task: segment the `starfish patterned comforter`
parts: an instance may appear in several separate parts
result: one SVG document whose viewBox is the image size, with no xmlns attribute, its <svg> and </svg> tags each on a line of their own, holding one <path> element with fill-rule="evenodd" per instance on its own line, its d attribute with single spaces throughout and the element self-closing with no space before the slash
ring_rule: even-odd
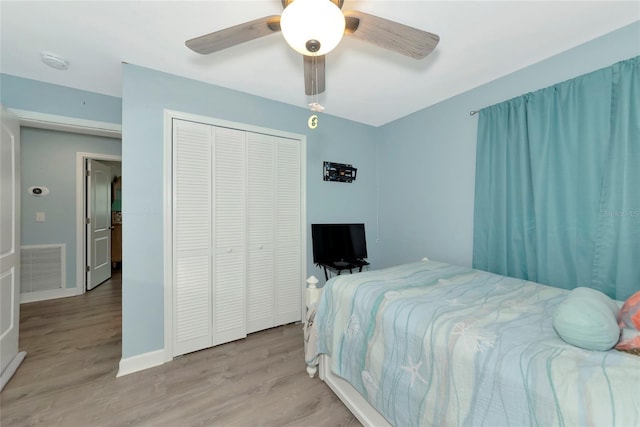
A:
<svg viewBox="0 0 640 427">
<path fill-rule="evenodd" d="M 331 371 L 350 382 L 393 426 L 526 426 L 531 425 L 640 426 L 640 357 L 613 350 L 606 352 L 587 351 L 564 343 L 554 331 L 551 320 L 555 306 L 564 299 L 568 291 L 538 284 L 438 262 L 427 260 L 386 269 L 334 277 L 325 286 L 313 323 L 317 337 L 317 351 L 307 355 L 308 364 L 313 364 L 316 354 L 329 354 L 332 359 Z"/>
</svg>

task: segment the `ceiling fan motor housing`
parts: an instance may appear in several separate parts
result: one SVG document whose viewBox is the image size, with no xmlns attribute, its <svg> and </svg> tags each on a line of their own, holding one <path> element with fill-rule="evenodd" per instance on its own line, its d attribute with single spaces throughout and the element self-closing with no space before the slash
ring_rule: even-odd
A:
<svg viewBox="0 0 640 427">
<path fill-rule="evenodd" d="M 344 3 L 344 0 L 328 0 L 330 1 L 340 8 L 342 8 Z M 281 1 L 283 8 L 286 8 L 289 4 L 293 2 L 295 0 L 281 0 Z"/>
</svg>

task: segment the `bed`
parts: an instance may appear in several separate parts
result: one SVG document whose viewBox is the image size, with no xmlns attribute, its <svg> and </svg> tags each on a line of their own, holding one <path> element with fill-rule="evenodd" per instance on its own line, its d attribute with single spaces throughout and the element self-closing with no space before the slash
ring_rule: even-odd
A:
<svg viewBox="0 0 640 427">
<path fill-rule="evenodd" d="M 556 306 L 566 298 L 568 291 L 526 281 L 424 259 L 417 262 L 381 270 L 334 277 L 320 290 L 311 288 L 308 293 L 309 318 L 305 326 L 306 358 L 309 375 L 317 372 L 365 425 L 424 426 L 454 425 L 493 426 L 551 425 L 640 426 L 640 357 L 615 350 L 601 352 L 584 350 L 565 343 L 554 330 L 551 319 Z"/>
</svg>

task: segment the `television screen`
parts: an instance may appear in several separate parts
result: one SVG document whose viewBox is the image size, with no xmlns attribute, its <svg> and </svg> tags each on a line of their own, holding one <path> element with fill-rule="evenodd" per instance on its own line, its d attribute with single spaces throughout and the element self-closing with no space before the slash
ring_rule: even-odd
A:
<svg viewBox="0 0 640 427">
<path fill-rule="evenodd" d="M 367 254 L 365 230 L 364 224 L 312 224 L 313 258 L 315 264 L 319 263 L 346 262 L 360 260 L 367 258 Z"/>
</svg>

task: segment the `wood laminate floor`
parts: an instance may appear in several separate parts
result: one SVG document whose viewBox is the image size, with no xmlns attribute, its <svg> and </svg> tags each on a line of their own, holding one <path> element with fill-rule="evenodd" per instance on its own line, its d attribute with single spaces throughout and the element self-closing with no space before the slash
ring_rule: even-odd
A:
<svg viewBox="0 0 640 427">
<path fill-rule="evenodd" d="M 189 354 L 158 367 L 116 378 L 121 352 L 121 278 L 117 273 L 111 280 L 81 296 L 21 305 L 20 350 L 27 350 L 27 357 L 0 395 L 0 423 L 1 427 L 18 426 L 263 426 L 359 426 L 358 421 L 322 381 L 308 378 L 305 371 L 301 325 L 288 325 L 249 335 L 246 339 Z"/>
</svg>

